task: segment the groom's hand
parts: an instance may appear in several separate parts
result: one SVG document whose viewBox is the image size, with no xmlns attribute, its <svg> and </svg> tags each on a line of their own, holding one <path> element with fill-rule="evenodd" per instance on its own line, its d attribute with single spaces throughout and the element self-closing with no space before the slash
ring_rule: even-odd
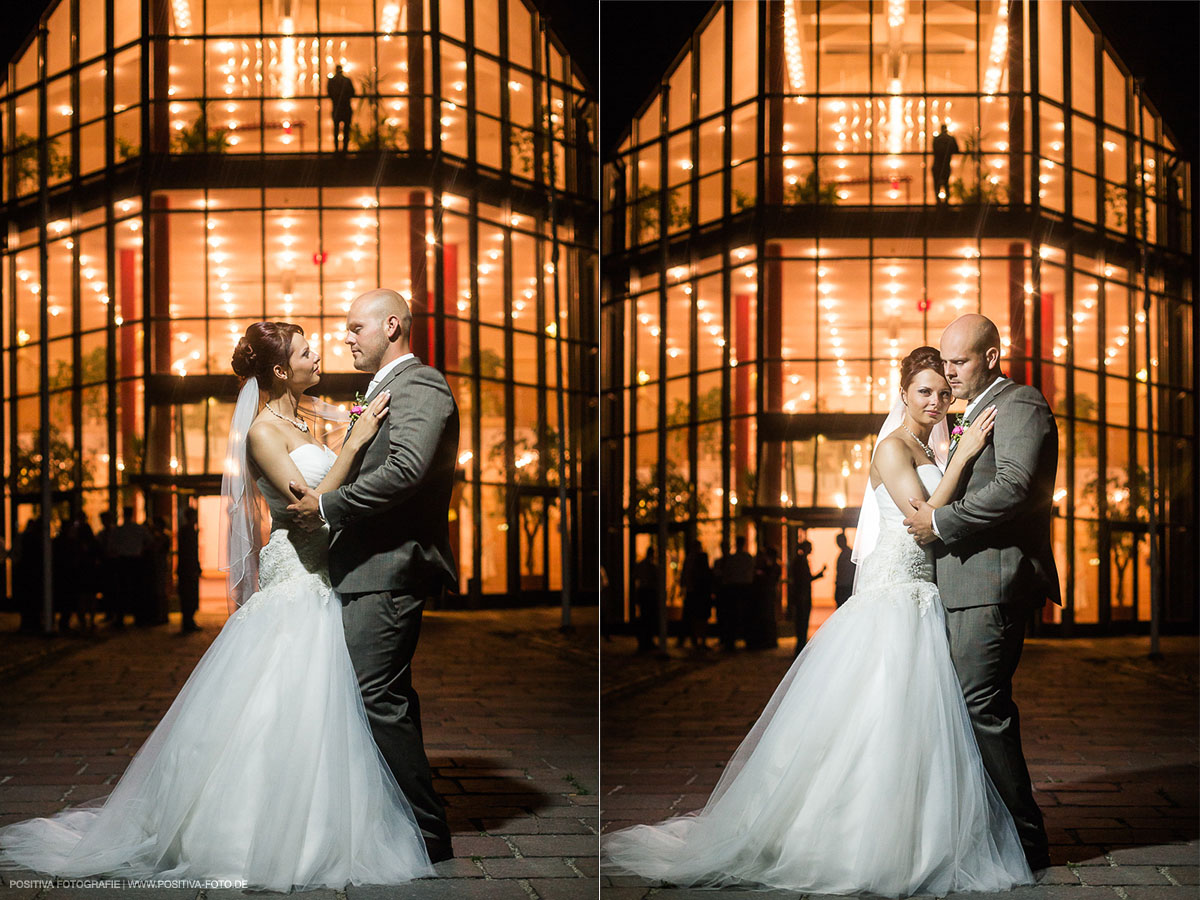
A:
<svg viewBox="0 0 1200 900">
<path fill-rule="evenodd" d="M 924 546 L 936 541 L 938 536 L 934 533 L 932 523 L 933 507 L 923 500 L 910 497 L 909 501 L 915 511 L 908 518 L 904 519 L 904 524 L 920 545 Z"/>
<path fill-rule="evenodd" d="M 289 481 L 289 488 L 297 499 L 294 503 L 288 506 L 288 511 L 294 515 L 297 523 L 303 530 L 311 532 L 320 528 L 322 524 L 319 506 L 319 495 L 304 485 Z"/>
</svg>

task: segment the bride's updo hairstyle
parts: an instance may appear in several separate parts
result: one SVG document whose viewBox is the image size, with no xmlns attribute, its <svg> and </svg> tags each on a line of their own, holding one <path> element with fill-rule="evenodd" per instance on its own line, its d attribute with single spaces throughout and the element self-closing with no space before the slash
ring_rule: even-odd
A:
<svg viewBox="0 0 1200 900">
<path fill-rule="evenodd" d="M 266 392 L 271 384 L 274 367 L 278 365 L 290 371 L 289 364 L 291 343 L 294 335 L 303 335 L 303 329 L 296 324 L 280 322 L 259 321 L 250 325 L 235 347 L 232 359 L 232 370 L 243 379 L 256 378 L 261 391 Z"/>
<path fill-rule="evenodd" d="M 918 373 L 926 369 L 932 369 L 944 378 L 944 362 L 939 351 L 935 347 L 923 346 L 915 349 L 902 361 L 900 369 L 900 386 L 903 391 L 907 391 L 913 380 Z"/>
</svg>

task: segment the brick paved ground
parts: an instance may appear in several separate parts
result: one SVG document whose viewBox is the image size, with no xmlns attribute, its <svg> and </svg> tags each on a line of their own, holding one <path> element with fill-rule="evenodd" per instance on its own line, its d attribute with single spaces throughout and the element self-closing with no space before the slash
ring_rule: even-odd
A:
<svg viewBox="0 0 1200 900">
<path fill-rule="evenodd" d="M 448 809 L 457 858 L 437 867 L 442 877 L 401 886 L 311 892 L 307 896 L 343 900 L 386 898 L 520 900 L 574 900 L 597 896 L 597 832 L 596 616 L 593 608 L 575 611 L 576 634 L 560 635 L 558 610 L 427 613 L 414 670 L 421 697 L 426 746 Z M 101 640 L 51 641 L 44 645 L 0 635 L 0 657 L 8 643 L 29 660 L 20 672 L 0 671 L 0 825 L 43 814 L 108 793 L 131 757 L 167 707 L 224 620 L 217 612 L 201 612 L 205 633 L 184 639 L 173 634 L 179 625 L 101 635 Z M 17 888 L 10 883 L 24 873 L 4 873 L 1 900 L 61 900 L 131 895 L 143 900 L 227 900 L 244 892 L 151 889 Z"/>
<path fill-rule="evenodd" d="M 1066 641 L 1028 640 L 1014 690 L 1022 712 L 1025 751 L 1050 835 L 1053 866 L 1041 884 L 1002 895 L 1017 900 L 1193 900 L 1200 895 L 1200 835 L 1197 807 L 1197 639 L 1170 638 L 1163 641 L 1166 658 L 1161 664 L 1147 661 L 1145 637 Z M 633 656 L 633 639 L 618 638 L 603 644 L 602 830 L 606 832 L 634 823 L 655 821 L 702 806 L 728 760 L 792 660 L 792 640 L 783 641 L 777 651 L 696 657 L 673 651 L 669 660 Z M 660 887 L 638 878 L 608 873 L 602 876 L 602 900 L 704 900 L 714 892 Z M 799 896 L 780 891 L 748 895 L 757 899 Z"/>
</svg>

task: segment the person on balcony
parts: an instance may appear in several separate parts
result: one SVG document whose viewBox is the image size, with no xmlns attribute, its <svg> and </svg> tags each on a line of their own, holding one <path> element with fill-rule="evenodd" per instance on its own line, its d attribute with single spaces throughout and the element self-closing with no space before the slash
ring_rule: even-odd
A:
<svg viewBox="0 0 1200 900">
<path fill-rule="evenodd" d="M 334 128 L 334 136 L 335 152 L 345 152 L 348 148 L 348 140 L 350 124 L 353 115 L 352 100 L 355 95 L 354 83 L 343 72 L 343 68 L 340 64 L 335 67 L 335 74 L 328 78 L 327 92 L 332 102 L 332 116 Z"/>
<path fill-rule="evenodd" d="M 937 205 L 948 203 L 949 195 L 949 181 L 951 173 L 951 164 L 953 155 L 961 151 L 954 137 L 948 131 L 947 125 L 943 123 L 938 134 L 934 138 L 932 147 L 933 159 L 932 171 Z"/>
</svg>

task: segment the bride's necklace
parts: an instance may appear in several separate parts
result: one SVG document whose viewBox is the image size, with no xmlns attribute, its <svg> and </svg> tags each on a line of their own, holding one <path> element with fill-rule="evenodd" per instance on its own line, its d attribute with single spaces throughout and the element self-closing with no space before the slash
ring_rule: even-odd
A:
<svg viewBox="0 0 1200 900">
<path fill-rule="evenodd" d="M 936 464 L 936 456 L 928 444 L 923 441 L 909 429 L 905 423 L 902 423 L 902 426 L 906 432 L 916 440 L 921 447 L 928 458 Z"/>
<path fill-rule="evenodd" d="M 291 424 L 303 433 L 308 434 L 309 428 L 307 424 L 300 420 L 293 419 L 278 412 L 271 408 L 269 404 L 265 404 L 265 408 L 278 418 Z"/>
</svg>

